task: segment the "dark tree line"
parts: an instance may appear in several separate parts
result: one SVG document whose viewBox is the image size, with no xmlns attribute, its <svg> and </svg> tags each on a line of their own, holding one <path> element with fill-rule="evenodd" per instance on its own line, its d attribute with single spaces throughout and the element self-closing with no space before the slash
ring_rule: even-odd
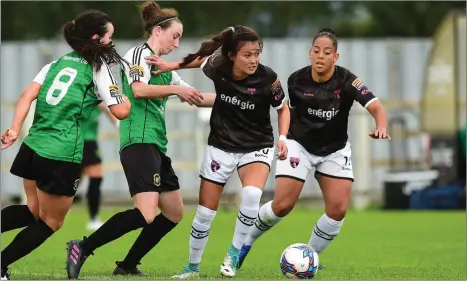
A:
<svg viewBox="0 0 467 281">
<path fill-rule="evenodd" d="M 311 36 L 321 27 L 329 26 L 335 29 L 339 37 L 383 37 L 387 36 L 408 37 L 424 37 L 431 36 L 444 16 L 452 10 L 465 9 L 465 2 L 438 1 L 396 2 L 345 1 L 341 2 L 291 1 L 285 2 L 267 1 L 247 2 L 221 1 L 205 2 L 159 1 L 161 7 L 172 7 L 178 10 L 184 25 L 184 37 L 204 37 L 215 33 L 229 25 L 242 24 L 255 28 L 264 37 Z M 109 14 L 113 19 L 116 29 L 115 37 L 128 39 L 141 38 L 141 23 L 138 11 L 138 2 L 108 1 L 48 1 L 38 2 L 10 1 L 1 3 L 1 40 L 31 40 L 43 38 L 50 39 L 60 35 L 60 27 L 79 13 L 88 9 L 99 9 Z"/>
</svg>

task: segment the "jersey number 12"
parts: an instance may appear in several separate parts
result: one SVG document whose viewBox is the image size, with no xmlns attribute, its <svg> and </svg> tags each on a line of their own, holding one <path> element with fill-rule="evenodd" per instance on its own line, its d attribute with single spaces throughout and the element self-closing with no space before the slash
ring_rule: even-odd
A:
<svg viewBox="0 0 467 281">
<path fill-rule="evenodd" d="M 46 102 L 51 105 L 56 105 L 64 98 L 67 93 L 69 88 L 75 79 L 77 75 L 77 70 L 73 68 L 67 67 L 58 72 L 52 84 L 47 93 Z"/>
</svg>

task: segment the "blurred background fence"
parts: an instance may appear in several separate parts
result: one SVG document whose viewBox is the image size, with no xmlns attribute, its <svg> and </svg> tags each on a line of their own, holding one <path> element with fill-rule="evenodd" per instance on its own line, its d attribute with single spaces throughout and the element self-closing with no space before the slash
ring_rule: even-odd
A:
<svg viewBox="0 0 467 281">
<path fill-rule="evenodd" d="M 383 102 L 391 114 L 395 113 L 402 116 L 409 127 L 410 138 L 414 139 L 409 160 L 413 162 L 421 161 L 424 156 L 423 151 L 419 146 L 419 124 L 418 119 L 422 92 L 423 76 L 432 40 L 422 38 L 405 40 L 391 38 L 382 40 L 340 40 L 339 45 L 340 58 L 338 64 L 348 68 L 361 78 Z M 197 197 L 199 182 L 198 173 L 203 154 L 209 127 L 208 119 L 210 110 L 191 107 L 176 100 L 168 102 L 167 123 L 169 143 L 168 154 L 173 159 L 175 169 L 179 177 L 184 197 L 188 199 Z M 22 90 L 34 77 L 42 66 L 70 50 L 67 44 L 62 41 L 41 41 L 37 42 L 9 42 L 2 44 L 1 53 L 1 128 L 7 128 L 11 122 L 16 102 Z M 374 200 L 381 194 L 382 176 L 389 166 L 389 145 L 387 141 L 369 141 L 359 142 L 355 132 L 359 130 L 366 134 L 373 126 L 372 117 L 364 110 L 359 110 L 360 105 L 355 104 L 350 118 L 349 135 L 354 153 L 353 160 L 357 175 L 355 183 L 357 189 L 367 190 L 375 195 Z M 285 85 L 289 75 L 296 70 L 309 64 L 308 54 L 311 44 L 310 39 L 294 39 L 278 40 L 265 38 L 261 61 L 275 70 Z M 109 200 L 123 198 L 128 199 L 127 183 L 119 159 L 118 132 L 105 117 L 102 116 L 99 141 L 104 162 L 105 175 L 103 185 L 104 199 Z M 9 173 L 9 168 L 19 146 L 19 142 L 12 148 L 2 152 L 1 169 L 1 196 L 17 195 L 22 191 L 20 179 Z M 199 70 L 181 70 L 180 74 L 187 82 L 204 92 L 214 92 L 213 83 Z M 200 40 L 182 40 L 180 48 L 168 56 L 166 60 L 176 60 L 199 47 Z M 302 197 L 320 196 L 320 190 L 311 174 Z M 116 41 L 118 51 L 123 54 L 130 48 L 144 41 Z M 234 192 L 240 188 L 237 177 L 229 182 L 226 191 Z M 272 172 L 265 190 L 272 191 L 274 187 Z M 271 118 L 276 130 L 277 114 L 271 110 Z M 363 173 L 358 174 L 359 167 L 366 167 Z M 361 128 L 362 119 L 367 124 Z M 85 187 L 86 182 L 80 186 Z"/>
</svg>

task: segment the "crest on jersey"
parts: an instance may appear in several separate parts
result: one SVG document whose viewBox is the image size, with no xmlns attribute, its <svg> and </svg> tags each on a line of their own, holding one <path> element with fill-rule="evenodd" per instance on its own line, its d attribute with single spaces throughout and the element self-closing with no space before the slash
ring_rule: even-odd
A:
<svg viewBox="0 0 467 281">
<path fill-rule="evenodd" d="M 131 77 L 135 76 L 142 77 L 144 76 L 144 68 L 141 66 L 136 64 L 131 66 L 130 65 L 129 76 Z"/>
<path fill-rule="evenodd" d="M 247 90 L 248 94 L 253 95 L 256 93 L 256 89 L 254 88 L 248 88 Z"/>
<path fill-rule="evenodd" d="M 361 91 L 361 95 L 365 95 L 369 93 L 371 91 L 368 89 L 364 89 Z"/>
<path fill-rule="evenodd" d="M 161 185 L 161 179 L 159 174 L 157 173 L 153 175 L 153 182 L 154 186 L 158 186 L 157 187 Z"/>
<path fill-rule="evenodd" d="M 296 168 L 299 164 L 300 162 L 300 158 L 296 157 L 290 157 L 290 164 L 292 168 Z"/>
<path fill-rule="evenodd" d="M 341 90 L 339 89 L 335 90 L 334 89 L 333 94 L 338 98 L 340 98 Z"/>
<path fill-rule="evenodd" d="M 212 160 L 211 163 L 211 169 L 214 173 L 215 172 L 220 169 L 220 165 L 221 167 L 220 163 L 214 160 Z"/>
<path fill-rule="evenodd" d="M 76 179 L 74 183 L 73 189 L 75 190 L 73 191 L 77 191 L 78 187 L 79 187 L 80 179 Z"/>
<path fill-rule="evenodd" d="M 120 90 L 118 86 L 116 85 L 110 85 L 109 88 L 109 90 L 111 97 L 115 97 L 113 98 L 120 96 L 121 94 L 120 95 Z"/>
</svg>

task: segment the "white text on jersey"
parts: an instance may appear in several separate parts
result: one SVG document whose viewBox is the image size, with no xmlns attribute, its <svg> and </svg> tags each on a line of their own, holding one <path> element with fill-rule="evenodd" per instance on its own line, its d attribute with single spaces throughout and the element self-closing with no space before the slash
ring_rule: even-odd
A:
<svg viewBox="0 0 467 281">
<path fill-rule="evenodd" d="M 222 101 L 235 105 L 239 106 L 242 110 L 246 110 L 246 109 L 250 110 L 254 110 L 255 108 L 255 104 L 251 104 L 248 102 L 243 102 L 236 97 L 235 96 L 233 97 L 227 96 L 223 94 L 221 94 L 220 97 Z"/>
<path fill-rule="evenodd" d="M 334 117 L 339 113 L 339 110 L 334 110 L 334 107 L 332 110 L 328 110 L 316 109 L 308 108 L 308 113 L 311 115 L 318 116 L 316 117 L 327 119 L 325 120 L 330 120 Z"/>
</svg>

